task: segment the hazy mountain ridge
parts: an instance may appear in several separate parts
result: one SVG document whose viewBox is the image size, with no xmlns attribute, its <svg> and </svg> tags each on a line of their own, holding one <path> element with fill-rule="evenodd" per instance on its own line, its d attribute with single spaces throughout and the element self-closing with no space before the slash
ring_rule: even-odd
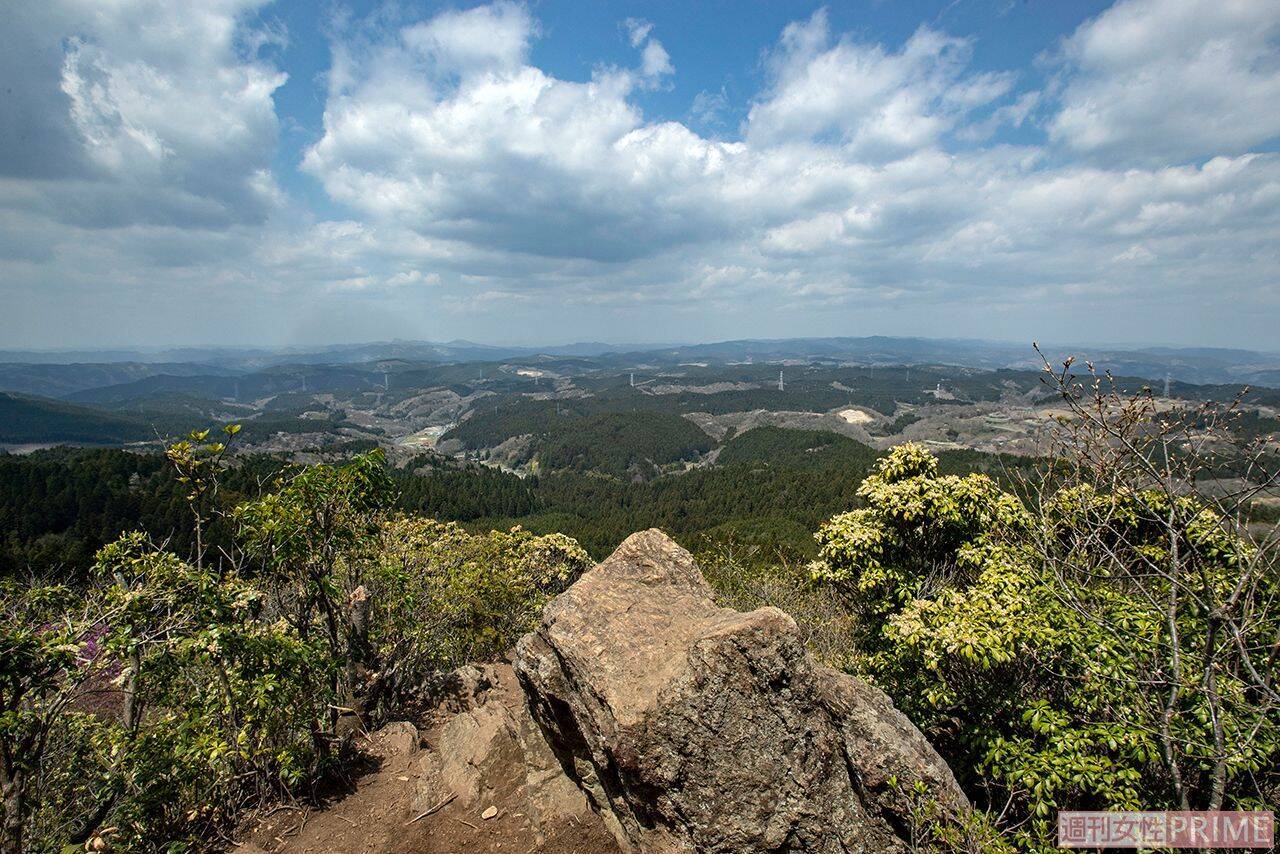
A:
<svg viewBox="0 0 1280 854">
<path fill-rule="evenodd" d="M 189 378 L 204 374 L 227 375 L 234 371 L 200 363 L 188 362 L 167 362 L 149 363 L 127 361 L 123 362 L 78 363 L 0 362 L 0 390 L 49 397 L 65 397 L 84 390 L 134 382 L 158 375 Z"/>
<path fill-rule="evenodd" d="M 870 336 L 817 338 L 744 339 L 698 344 L 664 345 L 612 345 L 593 341 L 543 347 L 495 346 L 460 340 L 445 342 L 390 341 L 311 348 L 180 348 L 160 350 L 0 351 L 0 390 L 64 397 L 80 391 L 141 380 L 157 375 L 224 377 L 273 369 L 284 372 L 310 366 L 351 366 L 396 361 L 418 365 L 565 358 L 601 359 L 618 366 L 648 361 L 675 362 L 835 361 L 871 365 L 951 365 L 984 369 L 1040 367 L 1032 346 L 970 339 L 933 339 L 910 337 Z M 1117 375 L 1144 377 L 1161 383 L 1165 378 L 1201 384 L 1236 383 L 1280 387 L 1280 353 L 1222 348 L 1157 346 L 1129 348 L 1053 344 L 1043 349 L 1054 362 L 1073 354 Z"/>
</svg>

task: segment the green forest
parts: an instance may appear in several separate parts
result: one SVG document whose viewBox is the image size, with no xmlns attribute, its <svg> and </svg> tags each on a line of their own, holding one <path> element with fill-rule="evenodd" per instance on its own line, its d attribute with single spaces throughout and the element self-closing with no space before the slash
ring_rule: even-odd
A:
<svg viewBox="0 0 1280 854">
<path fill-rule="evenodd" d="M 618 444 L 612 453 L 596 451 L 622 435 L 637 439 L 645 458 L 679 458 L 691 449 L 705 450 L 710 440 L 689 422 L 674 440 L 658 433 L 646 440 L 640 438 L 650 421 L 619 430 L 612 417 L 603 417 L 599 442 L 565 438 L 556 447 L 565 467 L 525 478 L 477 463 L 461 463 L 426 454 L 390 471 L 395 505 L 408 512 L 462 523 L 476 531 L 519 525 L 539 533 L 563 532 L 577 539 L 594 557 L 601 558 L 632 532 L 659 526 L 690 547 L 726 537 L 758 548 L 766 558 L 809 559 L 817 549 L 811 533 L 819 522 L 857 502 L 856 490 L 880 452 L 849 438 L 826 432 L 760 427 L 733 438 L 723 448 L 717 465 L 649 479 L 631 478 L 637 446 Z M 24 455 L 0 454 L 0 571 L 83 575 L 95 551 L 127 530 L 141 530 L 184 554 L 190 546 L 182 488 L 162 454 L 118 449 L 56 448 Z M 285 460 L 260 453 L 237 456 L 224 474 L 218 500 L 227 508 L 270 489 L 275 479 L 292 467 Z M 1033 466 L 1029 459 L 954 449 L 938 455 L 944 470 L 950 473 L 987 472 L 1004 479 Z M 589 450 L 572 453 L 576 441 Z"/>
<path fill-rule="evenodd" d="M 1276 476 L 1269 434 L 1243 440 L 1222 409 L 1162 410 L 1151 395 L 1103 394 L 1091 403 L 1068 389 L 1061 440 L 1039 458 L 931 450 L 908 441 L 883 452 L 833 432 L 760 427 L 729 438 L 712 463 L 679 472 L 637 472 L 637 460 L 678 462 L 707 452 L 709 439 L 660 413 L 580 415 L 577 435 L 542 446 L 544 471 L 524 477 L 477 463 L 423 453 L 396 467 L 358 443 L 312 466 L 235 449 L 243 430 L 201 431 L 155 452 L 59 448 L 0 458 L 0 647 L 5 851 L 169 851 L 225 848 L 244 818 L 343 784 L 363 761 L 353 734 L 418 713 L 428 686 L 464 662 L 500 660 L 548 601 L 635 530 L 660 526 L 693 551 L 722 604 L 742 609 L 774 604 L 790 612 L 816 658 L 880 686 L 938 749 L 973 802 L 971 814 L 922 812 L 921 851 L 1048 851 L 1054 847 L 1054 815 L 1061 809 L 1258 809 L 1280 794 L 1280 664 L 1273 647 L 1280 628 L 1280 556 L 1272 526 L 1258 525 L 1250 508 Z M 1195 491 L 1196 478 L 1229 460 L 1263 474 L 1227 497 Z"/>
</svg>

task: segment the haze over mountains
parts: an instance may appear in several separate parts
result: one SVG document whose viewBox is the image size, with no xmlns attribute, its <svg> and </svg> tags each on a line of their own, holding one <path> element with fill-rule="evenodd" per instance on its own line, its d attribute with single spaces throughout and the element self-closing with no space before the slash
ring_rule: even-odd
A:
<svg viewBox="0 0 1280 854">
<path fill-rule="evenodd" d="M 910 438 L 944 448 L 1035 454 L 1054 404 L 1043 385 L 1043 363 L 1033 347 L 997 342 L 875 336 L 727 341 L 701 344 L 619 345 L 591 342 L 545 347 L 496 346 L 467 342 L 390 341 L 295 350 L 215 348 L 0 353 L 0 445 L 28 449 L 61 443 L 97 445 L 149 444 L 210 425 L 242 423 L 241 447 L 294 457 L 351 446 L 382 446 L 401 462 L 426 451 L 443 459 L 480 459 L 524 475 L 561 467 L 643 480 L 714 462 L 732 436 L 763 426 L 834 433 L 877 448 Z M 1081 349 L 1052 345 L 1042 350 L 1055 363 L 1071 354 L 1113 374 L 1130 391 L 1146 386 L 1173 401 L 1232 401 L 1245 386 L 1253 387 L 1245 430 L 1270 435 L 1280 394 L 1280 354 L 1209 348 Z"/>
<path fill-rule="evenodd" d="M 972 339 L 937 339 L 913 337 L 871 336 L 773 339 L 743 339 L 697 344 L 616 344 L 585 342 L 543 346 L 501 346 L 457 340 L 442 343 L 398 340 L 307 348 L 219 348 L 0 350 L 0 390 L 60 397 L 80 390 L 124 383 L 151 376 L 232 375 L 285 365 L 358 364 L 390 360 L 450 363 L 552 357 L 643 357 L 649 353 L 664 360 L 767 361 L 834 360 L 873 365 L 939 364 L 988 369 L 1039 367 L 1039 359 L 1030 345 Z M 1041 348 L 1053 362 L 1073 354 L 1115 374 L 1198 383 L 1244 383 L 1280 387 L 1280 352 L 1222 348 L 1155 346 L 1130 348 L 1049 344 Z"/>
</svg>

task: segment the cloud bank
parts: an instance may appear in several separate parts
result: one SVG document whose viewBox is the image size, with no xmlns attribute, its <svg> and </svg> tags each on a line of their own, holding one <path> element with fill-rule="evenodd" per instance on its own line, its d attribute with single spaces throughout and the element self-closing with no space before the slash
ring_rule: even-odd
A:
<svg viewBox="0 0 1280 854">
<path fill-rule="evenodd" d="M 60 2 L 18 13 L 19 51 L 0 63 L 18 82 L 18 96 L 4 102 L 0 143 L 0 288 L 15 311 L 0 326 L 4 339 L 32 345 L 61 316 L 67 345 L 91 333 L 105 306 L 128 308 L 160 328 L 127 330 L 166 343 L 183 334 L 207 341 L 280 335 L 330 337 L 450 336 L 451 330 L 502 340 L 691 338 L 703 335 L 906 332 L 1028 338 L 1046 335 L 1265 345 L 1280 316 L 1280 51 L 1280 8 L 1268 0 L 1123 0 L 1044 51 L 1037 70 L 977 68 L 973 40 L 924 25 L 898 46 L 835 31 L 823 9 L 787 26 L 760 60 L 761 83 L 733 131 L 711 138 L 678 121 L 646 117 L 642 97 L 678 80 L 680 63 L 647 20 L 618 22 L 629 64 L 598 64 L 584 80 L 559 79 L 530 58 L 543 32 L 530 7 L 504 1 L 409 22 L 334 22 L 321 128 L 296 165 L 332 203 L 319 211 L 282 189 L 274 95 L 288 77 L 273 48 L 288 36 L 263 23 L 263 0 L 219 0 L 192 10 L 153 0 Z M 188 307 L 211 300 L 195 319 Z"/>
</svg>

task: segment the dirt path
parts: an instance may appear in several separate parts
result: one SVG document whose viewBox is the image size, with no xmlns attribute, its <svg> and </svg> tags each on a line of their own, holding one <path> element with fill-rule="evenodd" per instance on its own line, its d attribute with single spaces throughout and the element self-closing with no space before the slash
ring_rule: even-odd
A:
<svg viewBox="0 0 1280 854">
<path fill-rule="evenodd" d="M 519 789 L 524 777 L 524 767 L 513 767 L 501 777 L 507 781 L 482 803 L 463 808 L 454 803 L 446 803 L 430 815 L 418 818 L 412 807 L 422 752 L 403 752 L 394 745 L 370 743 L 369 750 L 382 765 L 359 778 L 354 791 L 322 809 L 304 812 L 290 808 L 280 809 L 262 819 L 233 851 L 239 854 L 283 853 L 296 854 L 462 854 L 523 854 L 530 851 L 545 854 L 611 854 L 619 849 L 600 823 L 585 824 L 570 823 L 537 831 L 522 811 L 526 803 Z M 429 750 L 433 733 L 428 733 L 425 750 Z"/>
</svg>

